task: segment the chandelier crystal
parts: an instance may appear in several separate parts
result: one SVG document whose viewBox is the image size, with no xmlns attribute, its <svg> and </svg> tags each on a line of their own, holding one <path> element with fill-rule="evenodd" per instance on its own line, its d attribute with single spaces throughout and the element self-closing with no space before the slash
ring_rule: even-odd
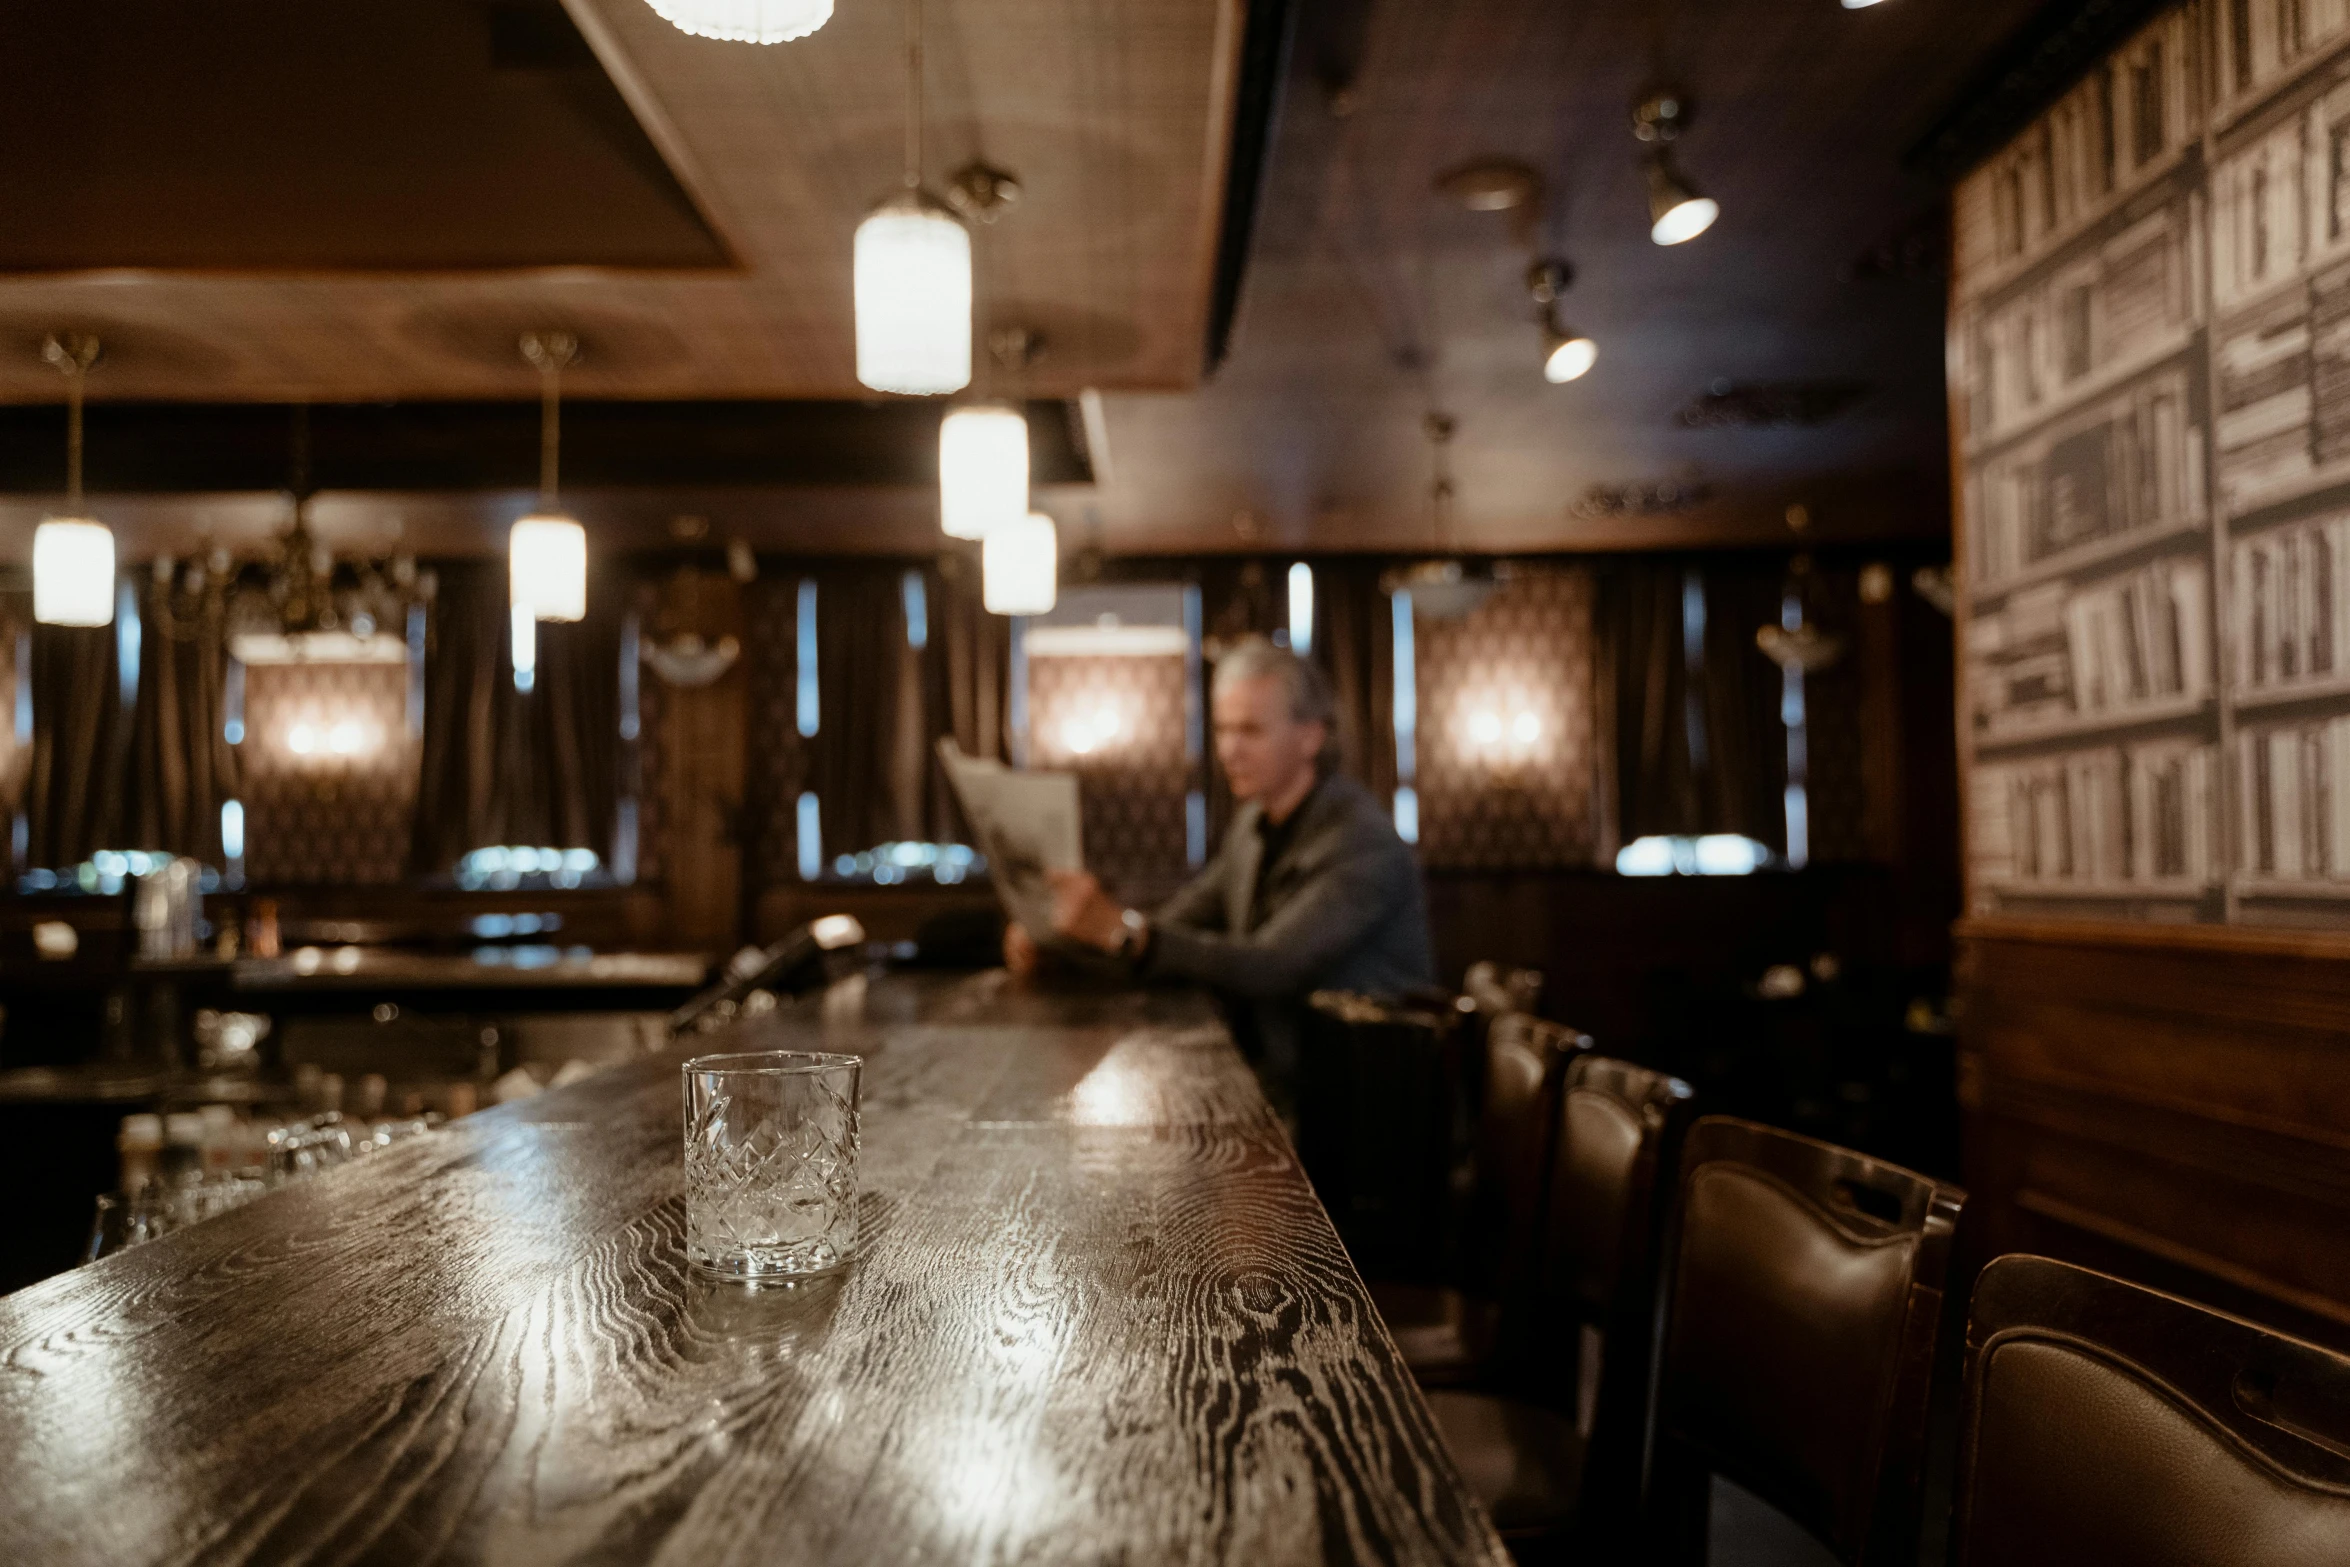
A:
<svg viewBox="0 0 2350 1567">
<path fill-rule="evenodd" d="M 1051 612 L 1057 601 L 1057 532 L 1051 517 L 1032 512 L 987 534 L 982 547 L 983 603 L 988 613 L 1010 616 L 1032 616 Z"/>
<path fill-rule="evenodd" d="M 999 526 L 1015 522 L 1027 515 L 1030 471 L 1029 432 L 1021 411 L 1005 403 L 982 403 L 950 411 L 940 425 L 941 528 L 948 537 L 982 540 Z"/>
<path fill-rule="evenodd" d="M 695 36 L 727 41 L 771 44 L 799 39 L 819 30 L 833 16 L 833 0 L 647 0 L 652 10 L 680 30 Z"/>
</svg>

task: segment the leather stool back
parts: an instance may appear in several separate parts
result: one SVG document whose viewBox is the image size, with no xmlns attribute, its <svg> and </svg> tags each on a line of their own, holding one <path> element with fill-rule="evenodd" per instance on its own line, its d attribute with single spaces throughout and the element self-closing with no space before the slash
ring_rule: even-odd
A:
<svg viewBox="0 0 2350 1567">
<path fill-rule="evenodd" d="M 1456 1118 L 1455 1036 L 1460 1015 L 1326 990 L 1312 996 L 1304 1043 L 1298 1116 L 1300 1158 L 1359 1267 L 1368 1276 L 1437 1282 L 1445 1278 L 1453 1247 L 1452 1175 Z"/>
<path fill-rule="evenodd" d="M 1852 1151 L 1731 1117 L 1707 1117 L 1692 1127 L 1684 1150 L 1657 1386 L 1649 1520 L 1666 1560 L 1703 1561 L 1710 1471 L 1722 1473 L 1799 1522 L 1848 1564 L 1904 1562 L 1915 1552 L 1928 1390 L 1961 1191 Z"/>
<path fill-rule="evenodd" d="M 2315 1567 L 2350 1562 L 2350 1359 L 2122 1280 L 2039 1257 L 2004 1256 L 1988 1265 L 1975 1288 L 1968 1331 L 1965 1403 L 1956 1492 L 1957 1560 L 1961 1567 L 2040 1561 L 2074 1567 Z"/>
</svg>

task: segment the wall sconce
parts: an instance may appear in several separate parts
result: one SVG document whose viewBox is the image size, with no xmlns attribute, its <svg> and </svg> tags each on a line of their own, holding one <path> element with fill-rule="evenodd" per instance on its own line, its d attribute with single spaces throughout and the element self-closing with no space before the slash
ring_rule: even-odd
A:
<svg viewBox="0 0 2350 1567">
<path fill-rule="evenodd" d="M 353 720 L 345 719 L 331 723 L 300 721 L 290 726 L 285 735 L 285 748 L 296 757 L 356 759 L 371 755 L 380 748 L 382 737 L 380 730 Z"/>
<path fill-rule="evenodd" d="M 1065 749 L 1075 756 L 1088 756 L 1114 743 L 1124 731 L 1123 720 L 1114 708 L 1104 707 L 1090 714 L 1073 716 L 1065 721 L 1061 729 L 1061 740 Z"/>
<path fill-rule="evenodd" d="M 1531 762 L 1545 732 L 1540 715 L 1524 705 L 1495 703 L 1473 709 L 1466 725 L 1470 744 L 1470 760 L 1509 776 Z"/>
</svg>

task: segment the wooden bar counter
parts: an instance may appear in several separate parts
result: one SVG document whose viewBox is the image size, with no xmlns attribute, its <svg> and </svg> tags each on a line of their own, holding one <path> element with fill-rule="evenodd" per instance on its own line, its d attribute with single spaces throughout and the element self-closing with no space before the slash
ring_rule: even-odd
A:
<svg viewBox="0 0 2350 1567">
<path fill-rule="evenodd" d="M 1026 996 L 994 976 L 858 980 L 696 1047 L 849 1049 L 865 1055 L 860 1258 L 832 1281 L 760 1292 L 700 1279 L 682 1258 L 679 1051 L 409 1141 L 194 1228 L 0 1299 L 0 1561 L 15 1563 L 1071 1563 L 1506 1562 L 1250 1074 L 1203 1001 L 1183 994 Z"/>
</svg>

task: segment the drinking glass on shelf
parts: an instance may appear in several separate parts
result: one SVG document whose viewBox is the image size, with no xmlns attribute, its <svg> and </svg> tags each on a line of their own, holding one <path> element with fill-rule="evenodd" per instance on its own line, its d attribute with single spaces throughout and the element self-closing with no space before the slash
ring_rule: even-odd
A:
<svg viewBox="0 0 2350 1567">
<path fill-rule="evenodd" d="M 829 1272 L 848 1261 L 857 1237 L 856 1190 L 861 1058 L 847 1055 L 778 1051 L 697 1057 L 683 1064 L 687 1257 L 699 1269 L 738 1281 L 781 1280 Z"/>
</svg>

